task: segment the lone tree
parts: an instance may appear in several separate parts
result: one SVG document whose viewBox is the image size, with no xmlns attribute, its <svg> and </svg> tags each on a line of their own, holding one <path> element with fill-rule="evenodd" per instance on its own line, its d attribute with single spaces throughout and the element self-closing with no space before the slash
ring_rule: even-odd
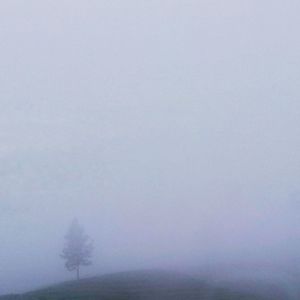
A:
<svg viewBox="0 0 300 300">
<path fill-rule="evenodd" d="M 79 224 L 77 219 L 74 219 L 65 237 L 66 243 L 62 253 L 61 257 L 66 260 L 65 264 L 66 268 L 70 271 L 76 271 L 76 276 L 78 281 L 80 278 L 80 266 L 87 266 L 92 264 L 91 259 L 93 247 L 92 242 L 89 237 L 89 236 L 85 234 L 83 227 Z"/>
</svg>

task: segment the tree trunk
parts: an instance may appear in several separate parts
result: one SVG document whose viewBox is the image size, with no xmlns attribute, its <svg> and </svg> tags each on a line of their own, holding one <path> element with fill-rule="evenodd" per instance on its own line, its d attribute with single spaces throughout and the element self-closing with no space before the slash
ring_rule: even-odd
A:
<svg viewBox="0 0 300 300">
<path fill-rule="evenodd" d="M 79 265 L 76 270 L 77 274 L 77 280 L 81 279 L 80 278 Z"/>
</svg>

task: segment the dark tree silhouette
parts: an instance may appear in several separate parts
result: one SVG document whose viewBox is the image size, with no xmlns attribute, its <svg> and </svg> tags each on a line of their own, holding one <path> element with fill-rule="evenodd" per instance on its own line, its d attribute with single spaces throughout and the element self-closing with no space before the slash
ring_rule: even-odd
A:
<svg viewBox="0 0 300 300">
<path fill-rule="evenodd" d="M 87 266 L 91 264 L 91 259 L 93 247 L 92 242 L 89 237 L 89 236 L 85 234 L 83 227 L 78 223 L 77 219 L 74 219 L 65 237 L 66 243 L 62 253 L 61 257 L 66 260 L 65 264 L 66 268 L 70 271 L 76 271 L 76 276 L 78 281 L 80 278 L 80 266 Z"/>
</svg>

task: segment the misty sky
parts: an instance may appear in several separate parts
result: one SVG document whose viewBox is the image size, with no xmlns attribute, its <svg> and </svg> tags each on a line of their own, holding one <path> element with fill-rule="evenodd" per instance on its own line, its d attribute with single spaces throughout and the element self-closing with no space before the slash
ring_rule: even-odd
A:
<svg viewBox="0 0 300 300">
<path fill-rule="evenodd" d="M 0 230 L 0 293 L 15 292 L 73 277 L 65 269 L 59 255 L 63 246 L 63 237 L 72 219 L 77 217 L 95 241 L 94 266 L 85 270 L 86 275 L 136 268 L 182 265 L 199 265 L 214 261 L 265 261 L 300 262 L 300 94 L 299 87 L 300 73 L 299 0 L 257 0 L 98 0 L 76 1 L 3 0 L 0 4 Z"/>
</svg>

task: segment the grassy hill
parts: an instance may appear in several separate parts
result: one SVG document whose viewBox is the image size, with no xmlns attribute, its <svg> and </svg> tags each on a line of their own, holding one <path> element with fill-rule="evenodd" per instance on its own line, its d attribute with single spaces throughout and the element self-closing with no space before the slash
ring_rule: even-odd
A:
<svg viewBox="0 0 300 300">
<path fill-rule="evenodd" d="M 137 271 L 135 272 L 124 272 L 76 281 L 66 282 L 61 284 L 38 290 L 20 295 L 10 295 L 0 297 L 0 300 L 78 300 L 84 299 L 89 300 L 169 300 L 250 300 L 275 300 L 274 295 L 270 296 L 256 295 L 254 291 L 247 292 L 237 289 L 225 287 L 214 287 L 198 279 L 178 273 L 161 271 Z M 279 295 L 280 300 L 285 298 Z"/>
</svg>

